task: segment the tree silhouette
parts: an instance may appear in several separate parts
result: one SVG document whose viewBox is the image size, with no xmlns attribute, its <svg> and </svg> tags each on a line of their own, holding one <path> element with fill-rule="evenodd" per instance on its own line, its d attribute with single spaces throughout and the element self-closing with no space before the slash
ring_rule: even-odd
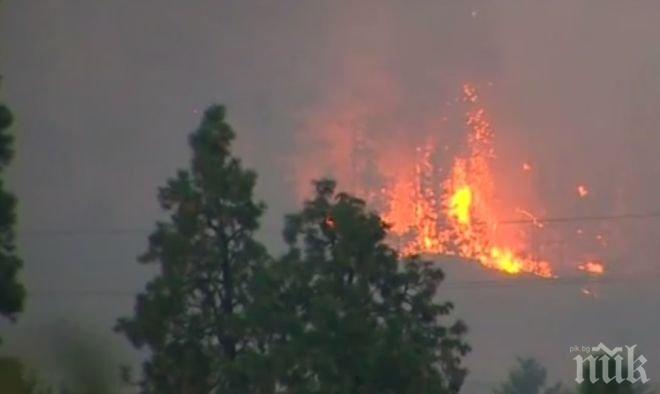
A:
<svg viewBox="0 0 660 394">
<path fill-rule="evenodd" d="M 533 358 L 518 358 L 516 367 L 510 372 L 507 380 L 498 388 L 494 390 L 494 394 L 557 394 L 565 392 L 560 383 L 558 383 L 551 387 L 546 387 L 547 371 L 538 361 Z"/>
<path fill-rule="evenodd" d="M 387 227 L 377 214 L 367 211 L 364 202 L 347 194 L 335 193 L 335 182 L 328 180 L 315 182 L 316 194 L 312 200 L 306 202 L 301 212 L 288 216 L 284 234 L 289 250 L 276 266 L 279 290 L 277 308 L 271 308 L 270 321 L 281 343 L 273 345 L 280 385 L 289 393 L 449 393 L 459 391 L 467 372 L 460 361 L 470 347 L 462 340 L 467 328 L 460 320 L 447 327 L 444 320 L 452 312 L 453 304 L 436 302 L 437 290 L 444 274 L 430 262 L 414 257 L 402 258 L 385 243 Z"/>
<path fill-rule="evenodd" d="M 235 134 L 225 120 L 225 109 L 221 106 L 212 106 L 205 113 L 201 123 L 189 140 L 193 155 L 190 170 L 181 170 L 159 190 L 159 200 L 163 209 L 171 214 L 167 222 L 159 222 L 150 237 L 148 251 L 139 259 L 144 263 L 156 264 L 160 271 L 137 298 L 133 317 L 120 319 L 115 329 L 127 336 L 137 348 L 145 347 L 150 351 L 148 359 L 144 362 L 142 378 L 139 383 L 143 393 L 198 393 L 221 392 L 238 393 L 259 392 L 262 388 L 257 386 L 271 387 L 268 379 L 259 377 L 259 356 L 262 352 L 257 341 L 250 333 L 251 323 L 247 321 L 246 307 L 251 303 L 250 281 L 268 260 L 265 249 L 252 237 L 265 206 L 253 199 L 256 174 L 243 168 L 239 160 L 231 154 L 230 147 Z"/>
<path fill-rule="evenodd" d="M 22 261 L 17 253 L 15 244 L 16 204 L 16 198 L 6 190 L 4 177 L 0 177 L 0 314 L 12 320 L 16 318 L 17 314 L 22 311 L 25 294 L 25 290 L 22 284 L 18 282 L 17 276 L 22 266 Z M 9 131 L 13 119 L 11 113 L 7 107 L 0 103 L 0 176 L 4 175 L 3 173 L 13 156 L 13 138 Z"/>
</svg>

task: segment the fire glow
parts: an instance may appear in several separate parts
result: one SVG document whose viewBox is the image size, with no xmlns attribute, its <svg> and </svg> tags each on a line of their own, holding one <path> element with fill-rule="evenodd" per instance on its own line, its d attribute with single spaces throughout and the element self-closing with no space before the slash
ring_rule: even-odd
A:
<svg viewBox="0 0 660 394">
<path fill-rule="evenodd" d="M 384 190 L 386 205 L 383 217 L 390 225 L 395 238 L 406 239 L 403 251 L 407 254 L 440 254 L 455 255 L 478 262 L 484 266 L 511 274 L 527 273 L 547 278 L 555 277 L 550 263 L 530 256 L 526 251 L 527 247 L 524 240 L 502 231 L 492 203 L 495 199 L 496 186 L 491 171 L 491 162 L 495 157 L 493 146 L 493 131 L 484 109 L 477 105 L 478 99 L 476 89 L 469 85 L 464 85 L 464 100 L 471 108 L 467 115 L 468 139 L 468 151 L 466 156 L 455 158 L 448 176 L 441 184 L 440 193 L 436 191 L 430 158 L 436 150 L 432 144 L 425 147 L 413 175 L 414 181 L 401 177 L 392 188 Z M 525 210 L 520 210 L 527 217 L 534 217 Z M 534 218 L 533 223 L 538 226 L 543 226 Z"/>
<path fill-rule="evenodd" d="M 514 275 L 532 275 L 544 278 L 556 278 L 565 257 L 563 246 L 557 247 L 557 226 L 548 226 L 538 211 L 547 212 L 537 199 L 531 183 L 539 163 L 514 157 L 496 155 L 494 129 L 476 88 L 466 84 L 462 90 L 462 99 L 448 100 L 444 105 L 454 111 L 461 106 L 467 109 L 459 125 L 452 116 L 451 126 L 446 113 L 408 118 L 398 116 L 395 89 L 374 89 L 382 94 L 372 94 L 370 100 L 356 100 L 354 95 L 336 97 L 311 116 L 301 136 L 306 143 L 319 149 L 304 149 L 303 166 L 296 166 L 301 184 L 301 195 L 305 195 L 307 180 L 327 174 L 336 178 L 378 211 L 389 226 L 389 242 L 404 255 L 451 255 L 476 263 L 486 268 Z M 524 177 L 506 175 L 511 169 L 521 171 L 521 164 Z M 579 269 L 586 274 L 598 275 L 592 268 Z M 579 246 L 589 247 L 585 237 Z"/>
<path fill-rule="evenodd" d="M 583 185 L 579 185 L 577 188 L 577 192 L 580 198 L 582 198 L 586 197 L 589 193 L 588 189 Z"/>
<path fill-rule="evenodd" d="M 598 261 L 588 261 L 584 263 L 579 265 L 578 264 L 578 269 L 592 275 L 600 275 L 604 274 L 605 270 L 605 269 L 602 263 Z"/>
</svg>

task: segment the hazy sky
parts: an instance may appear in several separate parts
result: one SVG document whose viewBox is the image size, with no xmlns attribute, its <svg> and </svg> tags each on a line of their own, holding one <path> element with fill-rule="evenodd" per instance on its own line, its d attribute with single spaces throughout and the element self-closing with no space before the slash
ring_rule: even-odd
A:
<svg viewBox="0 0 660 394">
<path fill-rule="evenodd" d="M 309 156 L 327 154 L 314 135 L 318 123 L 355 110 L 358 118 L 367 113 L 376 138 L 394 139 L 392 129 L 423 124 L 436 113 L 461 114 L 442 105 L 459 94 L 462 83 L 469 81 L 484 87 L 484 96 L 500 139 L 500 155 L 512 163 L 532 160 L 541 173 L 532 186 L 547 215 L 564 216 L 660 211 L 660 111 L 659 2 L 581 1 L 527 2 L 513 1 L 426 1 L 422 2 L 346 1 L 142 1 L 4 0 L 0 15 L 0 73 L 4 76 L 1 93 L 16 115 L 17 156 L 12 165 L 11 184 L 20 199 L 20 247 L 25 260 L 24 278 L 30 292 L 26 313 L 7 336 L 7 349 L 43 361 L 53 325 L 65 324 L 103 338 L 122 362 L 135 359 L 127 343 L 109 330 L 117 316 L 130 313 L 134 294 L 150 275 L 134 259 L 146 246 L 146 236 L 160 212 L 155 200 L 156 188 L 188 160 L 187 138 L 207 104 L 223 103 L 238 134 L 238 153 L 260 173 L 258 192 L 270 207 L 261 236 L 274 249 L 280 248 L 281 215 L 296 208 L 299 174 Z M 660 379 L 660 289 L 658 285 L 659 219 L 585 224 L 612 236 L 615 247 L 603 252 L 616 276 L 607 282 L 593 285 L 600 298 L 582 297 L 579 284 L 563 281 L 550 285 L 505 278 L 506 282 L 481 286 L 477 282 L 504 278 L 474 266 L 454 262 L 448 265 L 449 279 L 445 296 L 452 298 L 471 329 L 470 341 L 475 349 L 467 361 L 472 371 L 466 392 L 477 391 L 500 380 L 517 355 L 534 355 L 547 365 L 553 378 L 572 379 L 574 365 L 568 350 L 571 345 L 637 344 L 649 360 L 647 370 L 651 378 Z M 593 198 L 588 206 L 578 204 L 571 193 L 580 182 L 588 183 Z M 417 133 L 405 128 L 404 136 Z"/>
</svg>

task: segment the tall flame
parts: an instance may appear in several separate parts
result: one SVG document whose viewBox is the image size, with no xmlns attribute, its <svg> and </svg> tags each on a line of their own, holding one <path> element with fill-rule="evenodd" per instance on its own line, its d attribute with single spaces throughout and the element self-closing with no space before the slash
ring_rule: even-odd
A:
<svg viewBox="0 0 660 394">
<path fill-rule="evenodd" d="M 325 104 L 318 113 L 313 114 L 301 135 L 306 147 L 301 152 L 305 165 L 295 165 L 301 185 L 307 185 L 309 178 L 331 175 L 377 209 L 390 227 L 390 242 L 405 254 L 439 254 L 459 256 L 488 268 L 511 274 L 529 274 L 547 278 L 556 277 L 555 272 L 559 267 L 538 256 L 543 246 L 557 244 L 544 241 L 557 235 L 528 207 L 520 206 L 527 184 L 503 186 L 493 169 L 496 162 L 495 135 L 488 113 L 482 105 L 476 88 L 471 85 L 463 85 L 463 103 L 468 109 L 462 126 L 466 131 L 464 149 L 448 161 L 445 156 L 451 147 L 439 144 L 440 136 L 429 131 L 437 124 L 431 122 L 436 113 L 409 118 L 399 115 L 396 90 L 386 80 L 377 78 L 362 91 L 367 99 L 356 99 L 359 95 L 341 95 Z M 530 177 L 536 171 L 537 163 L 513 157 L 510 163 L 522 164 L 522 172 Z M 562 247 L 549 246 L 542 251 L 559 260 L 565 259 Z M 514 218 L 529 222 L 529 226 L 507 226 L 502 221 Z M 594 265 L 584 265 L 580 270 L 586 273 L 598 273 L 599 268 Z M 577 190 L 579 197 L 586 197 L 590 190 L 581 184 Z M 462 100 L 457 99 L 444 104 L 453 107 Z M 596 239 L 604 246 L 608 244 L 600 234 Z M 442 117 L 443 130 L 446 126 L 447 117 Z M 412 126 L 415 132 L 406 133 Z"/>
<path fill-rule="evenodd" d="M 464 100 L 473 107 L 468 113 L 466 124 L 469 129 L 468 140 L 468 156 L 454 159 L 449 176 L 441 183 L 439 194 L 434 183 L 436 175 L 429 161 L 435 150 L 433 143 L 417 150 L 420 154 L 414 175 L 415 182 L 400 180 L 390 189 L 385 189 L 387 205 L 384 216 L 396 238 L 405 239 L 404 252 L 410 254 L 451 254 L 477 261 L 484 266 L 511 274 L 528 273 L 548 278 L 555 277 L 549 262 L 534 258 L 523 252 L 527 246 L 523 240 L 501 230 L 495 208 L 496 187 L 490 166 L 494 157 L 493 140 L 494 136 L 491 125 L 483 108 L 477 106 L 478 98 L 476 89 L 469 85 L 464 85 Z"/>
</svg>

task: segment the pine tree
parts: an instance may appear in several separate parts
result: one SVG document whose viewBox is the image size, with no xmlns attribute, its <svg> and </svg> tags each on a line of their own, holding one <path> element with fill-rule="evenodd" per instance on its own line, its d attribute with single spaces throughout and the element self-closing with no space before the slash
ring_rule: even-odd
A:
<svg viewBox="0 0 660 394">
<path fill-rule="evenodd" d="M 16 208 L 16 198 L 6 190 L 4 179 L 4 172 L 13 157 L 13 138 L 9 131 L 12 121 L 12 114 L 6 106 L 0 104 L 0 175 L 3 175 L 0 179 L 0 314 L 12 320 L 16 318 L 17 314 L 22 311 L 25 292 L 23 285 L 18 281 L 17 277 L 23 262 L 17 253 L 15 242 Z"/>
<path fill-rule="evenodd" d="M 335 182 L 323 180 L 315 183 L 316 197 L 306 202 L 303 211 L 288 217 L 284 234 L 290 250 L 276 266 L 280 292 L 271 308 L 270 319 L 276 339 L 271 344 L 278 368 L 279 384 L 289 393 L 411 393 L 453 393 L 459 390 L 467 372 L 460 360 L 470 349 L 463 339 L 467 327 L 459 320 L 446 327 L 445 320 L 454 307 L 451 303 L 436 301 L 438 287 L 443 278 L 443 272 L 430 262 L 416 257 L 401 258 L 385 241 L 387 227 L 377 214 L 367 211 L 364 202 L 347 194 L 335 193 Z"/>
<path fill-rule="evenodd" d="M 546 387 L 547 371 L 535 358 L 518 358 L 517 362 L 518 364 L 509 374 L 507 381 L 501 384 L 500 387 L 494 390 L 494 394 L 558 394 L 566 391 L 559 382 L 551 387 Z"/>
<path fill-rule="evenodd" d="M 206 111 L 198 129 L 191 134 L 189 142 L 193 153 L 190 170 L 181 170 L 159 190 L 159 201 L 163 209 L 171 214 L 167 222 L 159 222 L 150 237 L 148 250 L 139 260 L 144 263 L 156 264 L 160 271 L 137 298 L 133 317 L 120 319 L 116 328 L 138 348 L 147 347 L 150 356 L 144 363 L 140 385 L 142 393 L 230 393 L 267 392 L 271 387 L 268 379 L 261 377 L 258 367 L 261 351 L 257 340 L 252 336 L 246 310 L 252 301 L 250 290 L 252 278 L 267 264 L 269 258 L 263 246 L 253 238 L 265 206 L 252 197 L 257 174 L 243 168 L 239 160 L 230 153 L 230 144 L 236 135 L 225 120 L 225 109 L 221 106 L 212 106 Z"/>
</svg>

